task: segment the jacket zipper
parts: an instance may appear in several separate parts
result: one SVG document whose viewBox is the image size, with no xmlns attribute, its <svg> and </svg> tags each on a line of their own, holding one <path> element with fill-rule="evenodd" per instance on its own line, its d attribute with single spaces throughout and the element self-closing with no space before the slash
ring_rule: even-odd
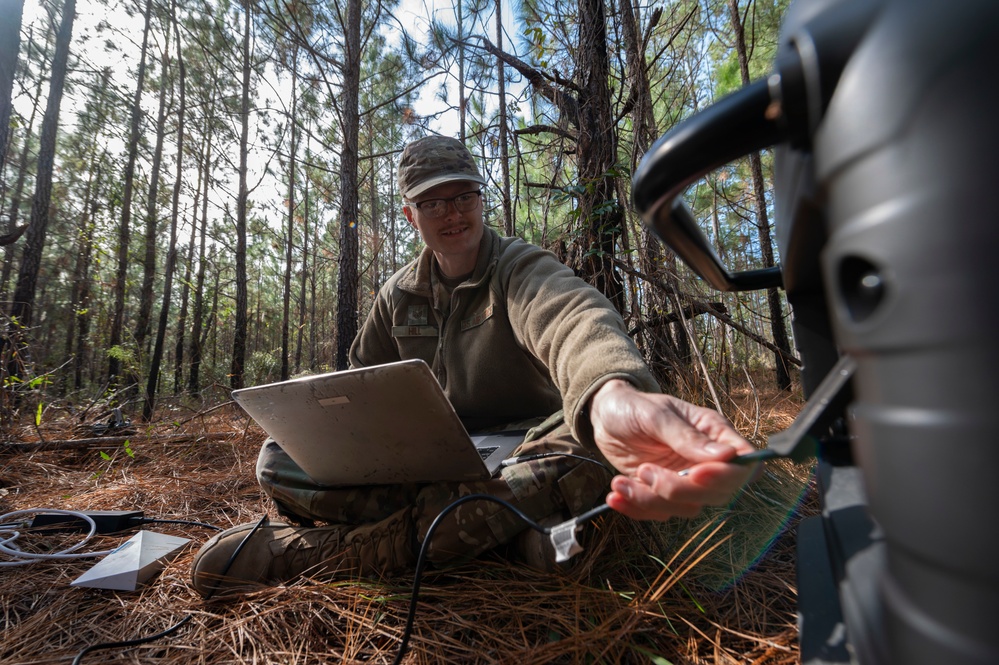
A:
<svg viewBox="0 0 999 665">
<path fill-rule="evenodd" d="M 437 354 L 439 360 L 438 365 L 437 378 L 442 388 L 446 388 L 447 382 L 447 375 L 445 357 L 446 343 L 448 335 L 447 332 L 448 326 L 456 307 L 457 302 L 456 295 L 460 287 L 456 287 L 450 296 L 449 309 L 448 313 L 445 317 L 438 309 L 437 314 L 441 322 Z"/>
</svg>

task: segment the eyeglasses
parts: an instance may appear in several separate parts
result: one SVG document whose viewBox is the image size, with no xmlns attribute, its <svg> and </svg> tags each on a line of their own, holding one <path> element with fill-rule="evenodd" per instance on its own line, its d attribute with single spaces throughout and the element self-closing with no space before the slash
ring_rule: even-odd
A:
<svg viewBox="0 0 999 665">
<path fill-rule="evenodd" d="M 415 202 L 410 204 L 429 218 L 439 218 L 447 215 L 448 204 L 453 202 L 455 208 L 459 213 L 469 212 L 475 209 L 478 205 L 481 192 L 477 190 L 463 193 L 451 198 L 440 198 L 430 199 L 419 202 Z"/>
</svg>

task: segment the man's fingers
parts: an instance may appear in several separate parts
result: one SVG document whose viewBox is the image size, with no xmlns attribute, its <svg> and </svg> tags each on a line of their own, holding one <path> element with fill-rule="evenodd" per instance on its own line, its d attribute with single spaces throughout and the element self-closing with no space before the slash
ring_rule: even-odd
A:
<svg viewBox="0 0 999 665">
<path fill-rule="evenodd" d="M 608 503 L 613 509 L 635 519 L 667 519 L 671 517 L 691 517 L 698 514 L 702 505 L 725 505 L 730 501 L 734 493 L 749 481 L 753 468 L 710 462 L 694 466 L 687 476 L 680 477 L 673 471 L 649 464 L 642 465 L 636 477 L 616 476 L 612 482 Z"/>
<path fill-rule="evenodd" d="M 689 468 L 684 477 L 691 482 L 691 486 L 698 488 L 710 488 L 716 499 L 711 505 L 723 505 L 732 499 L 734 494 L 750 482 L 756 469 L 757 465 L 737 465 L 720 462 L 706 462 Z M 678 498 L 682 498 L 682 492 Z"/>
<path fill-rule="evenodd" d="M 630 518 L 638 520 L 653 520 L 664 521 L 674 517 L 692 518 L 700 514 L 701 506 L 693 504 L 684 504 L 664 501 L 648 489 L 644 488 L 624 493 L 615 490 L 610 492 L 606 499 L 607 504 L 616 511 Z"/>
</svg>

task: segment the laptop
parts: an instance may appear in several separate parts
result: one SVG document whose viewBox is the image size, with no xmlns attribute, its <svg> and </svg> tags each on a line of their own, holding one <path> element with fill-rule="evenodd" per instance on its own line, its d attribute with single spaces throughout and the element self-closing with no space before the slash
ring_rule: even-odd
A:
<svg viewBox="0 0 999 665">
<path fill-rule="evenodd" d="M 342 486 L 482 480 L 492 477 L 502 463 L 524 439 L 525 431 L 469 436 L 427 363 L 417 359 L 305 377 L 232 391 L 233 398 L 316 483 L 325 486 Z"/>
</svg>

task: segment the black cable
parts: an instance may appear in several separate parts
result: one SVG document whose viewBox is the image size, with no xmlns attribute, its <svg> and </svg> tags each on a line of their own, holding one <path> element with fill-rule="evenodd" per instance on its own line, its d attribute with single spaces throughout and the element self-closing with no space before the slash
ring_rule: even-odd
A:
<svg viewBox="0 0 999 665">
<path fill-rule="evenodd" d="M 476 500 L 491 500 L 508 508 L 522 519 L 528 523 L 530 527 L 539 530 L 543 529 L 513 505 L 497 497 L 481 494 L 473 494 L 462 497 L 445 507 L 436 517 L 429 528 L 422 544 L 418 555 L 409 608 L 404 632 L 401 638 L 398 653 L 392 665 L 399 665 L 408 650 L 408 644 L 412 631 L 424 565 L 429 544 L 436 529 L 446 515 L 464 503 Z"/>
<path fill-rule="evenodd" d="M 170 635 L 178 630 L 185 624 L 193 618 L 193 615 L 188 615 L 175 625 L 162 632 L 152 636 L 119 642 L 90 645 L 79 652 L 70 665 L 79 665 L 85 655 L 93 651 L 105 649 L 118 648 L 124 648 L 148 643 Z"/>
<path fill-rule="evenodd" d="M 614 472 L 597 459 L 576 454 L 561 452 L 544 452 L 513 457 L 505 459 L 501 462 L 500 467 L 503 468 L 524 462 L 532 461 L 557 456 L 571 458 L 595 464 L 606 470 Z"/>
<path fill-rule="evenodd" d="M 268 515 L 264 514 L 242 540 L 233 552 L 226 564 L 219 575 L 221 581 L 225 576 L 248 541 L 268 520 Z M 204 599 L 208 600 L 220 589 L 219 585 L 215 585 Z"/>
<path fill-rule="evenodd" d="M 589 521 L 602 514 L 611 510 L 610 505 L 603 503 L 586 512 L 585 512 L 573 518 L 577 525 Z M 551 529 L 549 528 L 545 533 L 550 533 Z"/>
<path fill-rule="evenodd" d="M 194 617 L 189 614 L 174 626 L 153 636 L 120 642 L 95 644 L 86 647 L 77 654 L 70 665 L 79 665 L 85 655 L 93 651 L 104 649 L 123 648 L 144 644 L 170 635 L 175 632 Z M 221 577 L 225 576 L 248 541 L 268 519 L 266 513 L 253 527 L 238 545 L 222 570 Z M 140 524 L 159 522 L 189 524 L 206 527 L 223 531 L 220 527 L 197 522 L 191 522 L 179 520 L 163 520 L 142 518 Z M 205 599 L 210 599 L 220 587 L 214 586 Z"/>
<path fill-rule="evenodd" d="M 399 650 L 392 665 L 399 665 L 408 650 L 408 643 L 412 633 L 422 576 L 429 544 L 435 531 L 445 516 L 464 503 L 476 500 L 485 500 L 497 503 L 508 509 L 535 530 L 545 534 L 550 534 L 554 527 L 544 527 L 535 522 L 515 506 L 504 500 L 491 495 L 481 494 L 471 494 L 460 498 L 445 507 L 436 517 L 429 528 L 419 551 L 415 572 L 409 607 L 404 632 L 400 640 Z M 590 520 L 611 508 L 606 504 L 601 505 L 571 520 L 578 524 Z"/>
<path fill-rule="evenodd" d="M 462 504 L 475 500 L 483 500 L 495 502 L 510 510 L 530 527 L 544 534 L 550 534 L 553 528 L 541 526 L 509 502 L 494 496 L 482 494 L 473 494 L 462 497 L 445 507 L 436 517 L 429 528 L 422 544 L 418 555 L 406 624 L 394 665 L 399 665 L 406 654 L 414 623 L 423 570 L 426 562 L 426 556 L 431 538 L 444 517 Z M 144 644 L 171 635 L 194 617 L 189 615 L 173 626 L 157 635 L 120 642 L 95 644 L 86 647 L 77 654 L 71 665 L 78 665 L 86 654 L 100 649 L 123 648 Z M 223 579 L 251 537 L 269 520 L 266 514 L 250 529 L 233 552 L 220 574 Z M 150 518 L 136 518 L 134 526 L 155 523 L 188 524 L 223 531 L 222 527 L 194 521 Z M 568 453 L 548 452 L 516 458 L 516 463 L 554 456 L 571 457 L 605 466 L 598 460 Z M 610 509 L 606 503 L 601 505 L 573 519 L 577 525 L 590 520 Z M 205 599 L 210 600 L 220 588 L 217 584 L 209 592 Z"/>
</svg>

